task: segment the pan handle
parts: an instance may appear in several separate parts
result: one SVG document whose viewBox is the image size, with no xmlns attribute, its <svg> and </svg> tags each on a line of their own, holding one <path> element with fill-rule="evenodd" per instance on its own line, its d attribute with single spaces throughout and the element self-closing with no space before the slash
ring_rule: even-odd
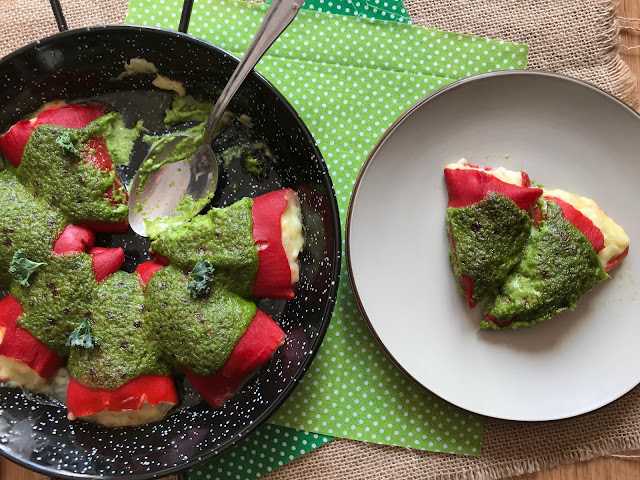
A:
<svg viewBox="0 0 640 480">
<path fill-rule="evenodd" d="M 186 34 L 189 26 L 190 17 L 192 12 L 193 6 L 193 0 L 184 0 L 181 15 L 178 31 Z"/>
<path fill-rule="evenodd" d="M 50 4 L 55 18 L 56 23 L 60 32 L 68 30 L 68 26 L 59 0 L 50 0 Z M 193 0 L 184 0 L 178 31 L 183 33 L 187 33 L 188 28 L 193 6 Z"/>
<path fill-rule="evenodd" d="M 64 14 L 59 0 L 50 0 L 50 2 L 54 15 L 59 31 L 62 32 L 68 30 L 68 28 Z"/>
</svg>

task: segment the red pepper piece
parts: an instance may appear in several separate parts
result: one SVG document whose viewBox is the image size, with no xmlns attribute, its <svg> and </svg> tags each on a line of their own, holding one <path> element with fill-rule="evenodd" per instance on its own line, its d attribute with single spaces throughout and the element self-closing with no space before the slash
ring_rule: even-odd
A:
<svg viewBox="0 0 640 480">
<path fill-rule="evenodd" d="M 56 371 L 63 363 L 63 359 L 28 331 L 19 327 L 17 321 L 23 314 L 23 310 L 19 301 L 14 296 L 6 296 L 0 303 L 0 356 L 16 360 L 24 363 L 42 378 L 46 380 L 50 379 Z"/>
<path fill-rule="evenodd" d="M 10 163 L 16 168 L 20 165 L 23 152 L 30 135 L 38 125 L 46 124 L 72 128 L 85 128 L 89 123 L 106 114 L 108 108 L 104 105 L 97 104 L 87 105 L 75 105 L 68 104 L 64 105 L 51 107 L 43 111 L 33 120 L 23 120 L 18 122 L 9 129 L 6 134 L 0 136 L 0 150 Z"/>
<path fill-rule="evenodd" d="M 523 171 L 520 171 L 522 182 L 521 186 L 525 187 L 529 187 L 531 183 L 530 184 L 530 179 L 527 173 Z M 491 172 L 495 170 L 494 168 L 490 167 L 486 167 L 477 165 L 467 164 L 467 166 L 472 168 L 481 169 L 486 172 Z"/>
<path fill-rule="evenodd" d="M 165 267 L 166 265 L 157 260 L 150 260 L 139 264 L 135 271 L 138 275 L 142 286 L 145 287 L 148 283 L 154 274 L 159 270 Z"/>
<path fill-rule="evenodd" d="M 65 227 L 54 243 L 52 249 L 54 254 L 59 255 L 78 253 L 82 252 L 94 245 L 95 239 L 95 235 L 90 229 L 84 226 L 70 224 Z"/>
<path fill-rule="evenodd" d="M 252 233 L 254 241 L 258 248 L 258 267 L 254 283 L 252 294 L 258 297 L 278 299 L 290 299 L 294 297 L 294 291 L 291 281 L 291 271 L 288 259 L 282 243 L 281 217 L 288 204 L 288 195 L 295 193 L 290 189 L 281 189 L 260 196 L 254 199 L 252 210 L 253 226 Z"/>
<path fill-rule="evenodd" d="M 20 165 L 23 152 L 30 135 L 33 131 L 35 127 L 30 120 L 22 120 L 13 125 L 5 134 L 0 136 L 0 151 L 13 167 L 17 167 Z"/>
<path fill-rule="evenodd" d="M 37 117 L 34 126 L 44 124 L 72 128 L 84 128 L 91 122 L 105 115 L 108 109 L 107 105 L 97 104 L 84 105 L 72 104 L 63 104 L 65 105 L 54 106 L 42 111 Z"/>
<path fill-rule="evenodd" d="M 158 253 L 154 252 L 152 252 L 155 258 L 155 260 L 165 266 L 167 266 L 170 264 L 170 260 L 166 257 Z"/>
<path fill-rule="evenodd" d="M 121 248 L 112 248 L 92 247 L 87 253 L 92 256 L 92 266 L 96 280 L 99 284 L 111 275 L 119 270 L 123 263 L 125 258 L 124 250 Z"/>
<path fill-rule="evenodd" d="M 83 417 L 105 411 L 117 412 L 139 410 L 147 403 L 154 407 L 163 402 L 169 403 L 174 405 L 178 403 L 178 399 L 173 378 L 168 375 L 147 374 L 138 377 L 112 391 L 88 388 L 71 378 L 67 390 L 67 406 L 70 419 Z"/>
<path fill-rule="evenodd" d="M 546 197 L 546 198 L 555 202 L 559 205 L 562 210 L 564 217 L 586 236 L 594 248 L 597 253 L 604 248 L 604 236 L 601 230 L 587 217 L 569 203 L 557 197 Z"/>
<path fill-rule="evenodd" d="M 488 172 L 470 169 L 455 169 L 445 168 L 444 173 L 448 189 L 449 199 L 448 206 L 456 208 L 469 206 L 480 201 L 493 191 L 512 199 L 521 210 L 530 211 L 534 204 L 542 193 L 543 189 L 523 186 L 519 186 L 504 182 Z M 522 182 L 526 185 L 524 176 Z"/>
<path fill-rule="evenodd" d="M 85 162 L 93 165 L 103 171 L 112 172 L 115 168 L 106 144 L 106 140 L 102 137 L 95 137 L 89 139 L 82 153 Z M 87 221 L 83 223 L 98 232 L 123 232 L 128 230 L 129 226 L 128 221 L 122 221 L 117 223 L 113 223 L 92 221 Z M 108 188 L 103 195 L 103 198 L 109 200 L 112 206 L 116 206 L 122 203 L 114 200 L 114 191 L 119 190 L 124 194 L 124 204 L 128 199 L 128 195 L 117 172 L 113 185 Z"/>
<path fill-rule="evenodd" d="M 83 105 L 68 104 L 50 107 L 39 114 L 34 121 L 28 120 L 21 121 L 12 126 L 6 134 L 0 137 L 0 150 L 14 167 L 18 168 L 26 144 L 32 131 L 39 125 L 46 124 L 72 128 L 84 128 L 91 122 L 105 115 L 107 111 L 107 106 L 99 104 Z M 104 171 L 114 171 L 114 166 L 107 148 L 105 139 L 101 137 L 94 137 L 89 140 L 83 152 L 85 162 L 92 164 Z M 123 232 L 128 230 L 129 226 L 128 221 L 113 223 L 89 221 L 84 223 L 94 230 L 102 232 Z M 117 172 L 114 183 L 104 194 L 104 198 L 110 200 L 113 205 L 117 205 L 113 198 L 114 188 L 123 191 L 126 203 L 127 193 Z"/>
<path fill-rule="evenodd" d="M 536 205 L 533 210 L 533 215 L 532 213 L 533 221 L 533 227 L 537 227 L 540 221 L 546 220 L 546 216 L 544 215 L 543 214 L 541 209 L 539 205 Z"/>
<path fill-rule="evenodd" d="M 609 270 L 618 265 L 628 254 L 629 250 L 629 246 L 626 247 L 626 248 L 621 254 L 614 257 L 605 265 L 604 269 L 608 271 Z"/>
<path fill-rule="evenodd" d="M 218 372 L 207 376 L 198 376 L 185 369 L 183 371 L 194 387 L 207 403 L 216 409 L 226 401 L 234 396 L 253 373 L 261 366 L 267 362 L 280 345 L 284 342 L 285 334 L 278 324 L 262 311 L 259 309 L 243 335 L 233 349 L 228 359 Z"/>
<path fill-rule="evenodd" d="M 517 317 L 514 317 L 508 320 L 502 321 L 498 320 L 495 316 L 489 314 L 485 314 L 484 319 L 488 322 L 494 323 L 496 325 L 501 328 L 504 328 L 509 326 L 516 321 L 517 321 Z"/>
<path fill-rule="evenodd" d="M 474 281 L 470 276 L 465 274 L 466 275 L 461 275 L 460 282 L 462 288 L 465 294 L 469 309 L 473 309 L 477 303 L 473 297 L 474 293 Z"/>
</svg>

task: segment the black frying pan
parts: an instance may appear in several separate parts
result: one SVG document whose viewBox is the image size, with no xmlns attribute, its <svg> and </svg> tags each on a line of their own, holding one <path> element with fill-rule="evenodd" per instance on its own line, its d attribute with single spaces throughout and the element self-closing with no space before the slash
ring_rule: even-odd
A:
<svg viewBox="0 0 640 480">
<path fill-rule="evenodd" d="M 287 101 L 269 82 L 253 71 L 233 100 L 229 110 L 250 116 L 253 121 L 252 135 L 265 139 L 279 162 L 267 180 L 260 182 L 232 163 L 221 175 L 221 184 L 212 205 L 224 206 L 244 196 L 254 196 L 282 187 L 296 188 L 301 198 L 307 242 L 301 258 L 301 278 L 296 297 L 289 302 L 262 300 L 258 305 L 278 321 L 288 335 L 285 345 L 243 390 L 220 409 L 213 409 L 200 400 L 182 378 L 177 380 L 182 402 L 164 421 L 137 428 L 110 429 L 79 421 L 67 422 L 65 407 L 51 399 L 12 388 L 0 386 L 0 454 L 28 468 L 61 478 L 116 478 L 127 475 L 134 479 L 152 478 L 178 472 L 217 455 L 238 443 L 272 415 L 301 379 L 321 343 L 333 309 L 339 279 L 341 243 L 339 215 L 330 176 L 310 132 Z M 56 0 L 51 1 L 61 33 L 27 46 L 0 60 L 0 128 L 1 132 L 45 102 L 59 98 L 70 100 L 100 98 L 125 114 L 125 121 L 143 117 L 148 128 L 160 128 L 163 109 L 170 103 L 170 94 L 152 89 L 149 78 L 129 78 L 122 82 L 109 81 L 123 70 L 125 60 L 140 56 L 154 63 L 164 75 L 184 82 L 190 94 L 215 99 L 239 61 L 215 46 L 185 35 L 192 2 L 185 3 L 178 33 L 159 29 L 128 26 L 94 27 L 69 31 Z M 100 236 L 96 244 L 103 246 L 123 245 L 127 254 L 124 269 L 130 271 L 147 258 L 147 244 L 132 233 Z M 247 141 L 231 126 L 224 141 Z M 137 145 L 134 154 L 137 163 L 144 155 L 144 146 Z M 120 172 L 126 182 L 135 169 L 135 165 Z"/>
</svg>

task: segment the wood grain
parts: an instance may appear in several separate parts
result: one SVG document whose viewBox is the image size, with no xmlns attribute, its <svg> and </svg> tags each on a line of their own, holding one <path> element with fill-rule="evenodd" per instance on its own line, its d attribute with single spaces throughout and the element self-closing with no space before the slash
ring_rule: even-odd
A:
<svg viewBox="0 0 640 480">
<path fill-rule="evenodd" d="M 506 480 L 605 480 L 609 479 L 622 480 L 640 480 L 640 458 L 628 459 L 606 457 L 586 462 L 562 466 L 546 471 L 515 477 Z M 621 50 L 624 58 L 636 75 L 639 88 L 640 70 L 640 32 L 628 29 L 622 31 Z M 46 480 L 47 477 L 36 474 L 2 458 L 0 462 L 0 480 Z M 640 0 L 621 0 L 619 8 L 619 16 L 625 18 L 640 19 Z M 640 22 L 637 22 L 638 28 L 640 28 Z M 637 49 L 630 48 L 638 45 Z M 640 457 L 640 452 L 635 453 Z"/>
<path fill-rule="evenodd" d="M 640 88 L 640 30 L 623 29 L 621 36 L 621 52 L 624 59 L 629 65 L 636 76 L 636 83 Z M 640 28 L 640 0 L 622 0 L 619 7 L 619 16 L 622 19 L 632 19 L 638 21 L 634 22 L 636 28 Z"/>
</svg>

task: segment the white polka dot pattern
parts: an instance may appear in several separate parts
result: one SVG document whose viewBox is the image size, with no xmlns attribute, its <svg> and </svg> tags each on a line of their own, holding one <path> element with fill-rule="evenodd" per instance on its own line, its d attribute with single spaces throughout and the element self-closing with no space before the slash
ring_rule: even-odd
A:
<svg viewBox="0 0 640 480">
<path fill-rule="evenodd" d="M 391 20 L 401 23 L 412 24 L 411 20 L 403 5 L 402 1 L 397 0 L 306 0 L 302 7 L 311 10 L 333 14 L 358 16 L 364 18 L 371 18 L 383 20 Z"/>
<path fill-rule="evenodd" d="M 236 446 L 213 460 L 190 471 L 188 476 L 192 480 L 233 480 L 258 478 L 301 456 L 310 451 L 327 443 L 332 437 L 304 432 L 289 428 L 266 424 Z"/>
<path fill-rule="evenodd" d="M 399 115 L 421 98 L 453 80 L 476 73 L 502 69 L 525 68 L 528 46 L 357 17 L 301 11 L 294 22 L 259 63 L 257 69 L 285 95 L 307 124 L 322 152 L 333 179 L 343 224 L 352 189 L 361 165 L 380 136 Z M 281 425 L 324 434 L 393 445 L 473 455 L 479 455 L 482 435 L 481 419 L 446 404 L 418 388 L 389 361 L 367 329 L 357 308 L 344 264 L 336 308 L 324 342 L 309 371 L 297 389 L 270 421 Z M 248 45 L 266 10 L 265 5 L 219 0 L 195 1 L 189 32 L 240 56 Z M 129 10 L 128 22 L 176 29 L 180 3 L 166 0 L 132 0 Z"/>
</svg>

